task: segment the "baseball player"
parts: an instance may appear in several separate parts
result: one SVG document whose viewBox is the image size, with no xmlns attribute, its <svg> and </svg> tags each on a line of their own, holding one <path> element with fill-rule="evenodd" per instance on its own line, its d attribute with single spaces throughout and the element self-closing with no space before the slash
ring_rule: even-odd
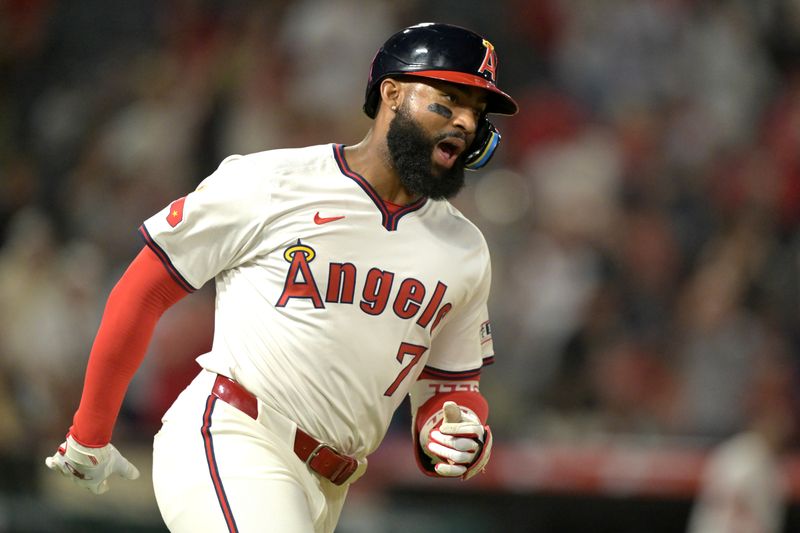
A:
<svg viewBox="0 0 800 533">
<path fill-rule="evenodd" d="M 496 86 L 497 57 L 493 44 L 467 29 L 431 22 L 407 28 L 389 38 L 373 59 L 363 109 L 375 122 L 359 145 L 331 144 L 229 157 L 195 190 L 145 221 L 139 230 L 146 244 L 111 292 L 89 359 L 81 401 L 65 441 L 45 463 L 96 494 L 106 491 L 112 475 L 135 480 L 139 471 L 111 444 L 112 430 L 128 384 L 139 366 L 157 320 L 166 309 L 213 278 L 217 290 L 213 349 L 197 359 L 201 371 L 163 416 L 163 426 L 154 438 L 153 480 L 158 506 L 169 529 L 176 532 L 227 531 L 331 532 L 335 528 L 349 485 L 365 472 L 368 455 L 379 446 L 396 408 L 409 393 L 414 416 L 412 430 L 418 465 L 428 476 L 467 479 L 484 470 L 492 449 L 487 402 L 479 391 L 480 370 L 494 359 L 487 309 L 490 281 L 490 256 L 483 235 L 446 200 L 464 185 L 464 168 L 479 168 L 489 161 L 500 138 L 487 113 L 515 114 L 518 105 Z"/>
</svg>

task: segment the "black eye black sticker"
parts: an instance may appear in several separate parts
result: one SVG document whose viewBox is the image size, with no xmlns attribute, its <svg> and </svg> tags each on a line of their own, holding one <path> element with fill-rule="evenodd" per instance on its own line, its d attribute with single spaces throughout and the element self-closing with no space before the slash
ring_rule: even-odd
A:
<svg viewBox="0 0 800 533">
<path fill-rule="evenodd" d="M 438 103 L 431 103 L 427 109 L 442 116 L 447 119 L 452 118 L 452 111 L 448 108 Z"/>
</svg>

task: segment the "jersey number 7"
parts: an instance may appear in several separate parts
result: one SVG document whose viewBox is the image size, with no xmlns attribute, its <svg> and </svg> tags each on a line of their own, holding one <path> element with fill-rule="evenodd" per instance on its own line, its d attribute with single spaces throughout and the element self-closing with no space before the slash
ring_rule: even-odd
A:
<svg viewBox="0 0 800 533">
<path fill-rule="evenodd" d="M 385 396 L 392 396 L 405 377 L 409 374 L 411 370 L 419 361 L 424 353 L 427 349 L 427 347 L 404 342 L 400 344 L 396 358 L 398 362 L 402 364 L 406 355 L 411 355 L 412 357 L 408 364 L 403 367 L 394 381 L 384 393 Z"/>
</svg>

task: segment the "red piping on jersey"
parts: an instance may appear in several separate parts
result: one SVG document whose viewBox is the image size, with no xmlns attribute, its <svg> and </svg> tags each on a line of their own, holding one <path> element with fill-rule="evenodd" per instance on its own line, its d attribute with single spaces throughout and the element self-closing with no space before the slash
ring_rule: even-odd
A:
<svg viewBox="0 0 800 533">
<path fill-rule="evenodd" d="M 462 380 L 473 379 L 480 376 L 481 368 L 464 371 L 448 371 L 437 369 L 429 366 L 425 366 L 418 379 L 435 379 Z"/>
<path fill-rule="evenodd" d="M 344 145 L 337 144 L 333 146 L 335 159 L 342 173 L 346 176 L 354 180 L 366 193 L 373 201 L 381 213 L 382 217 L 382 225 L 389 231 L 395 231 L 398 225 L 399 219 L 405 215 L 421 208 L 427 202 L 427 197 L 422 197 L 411 204 L 402 207 L 396 211 L 389 209 L 384 201 L 373 187 L 364 177 L 350 169 L 344 155 Z"/>
<path fill-rule="evenodd" d="M 139 232 L 146 245 L 153 251 L 162 263 L 169 274 L 178 284 L 188 292 L 193 292 L 196 290 L 183 276 L 172 263 L 165 251 L 153 240 L 144 224 L 139 227 Z"/>
<path fill-rule="evenodd" d="M 451 371 L 438 369 L 430 366 L 425 366 L 419 378 L 417 379 L 439 379 L 462 380 L 471 379 L 479 376 L 483 367 L 488 366 L 494 363 L 494 354 L 483 358 L 481 367 L 479 368 L 462 371 Z"/>
<path fill-rule="evenodd" d="M 221 480 L 215 455 L 211 430 L 212 423 L 211 418 L 217 398 L 213 395 L 209 395 L 203 417 L 203 424 L 201 428 L 201 432 L 204 442 L 204 448 L 209 471 L 216 495 L 226 523 L 229 533 L 238 532 L 238 528 L 235 521 L 231 508 Z"/>
</svg>

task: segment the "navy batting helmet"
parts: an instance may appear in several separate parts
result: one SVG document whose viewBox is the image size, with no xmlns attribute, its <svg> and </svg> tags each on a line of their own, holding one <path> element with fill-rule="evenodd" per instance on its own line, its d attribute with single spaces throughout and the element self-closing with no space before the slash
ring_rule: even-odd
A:
<svg viewBox="0 0 800 533">
<path fill-rule="evenodd" d="M 365 96 L 364 111 L 370 118 L 375 118 L 380 100 L 379 91 L 380 82 L 386 77 L 394 75 L 408 75 L 434 79 L 486 89 L 488 96 L 486 110 L 479 122 L 474 141 L 466 152 L 465 167 L 474 171 L 487 164 L 492 157 L 499 143 L 501 136 L 493 124 L 485 117 L 489 112 L 510 115 L 517 113 L 518 107 L 516 102 L 496 86 L 497 68 L 497 55 L 492 44 L 481 36 L 462 27 L 438 23 L 423 23 L 405 29 L 390 37 L 378 51 L 372 63 Z"/>
<path fill-rule="evenodd" d="M 405 29 L 390 37 L 379 50 L 372 62 L 363 109 L 370 118 L 374 118 L 378 107 L 380 82 L 389 75 L 406 75 L 426 77 L 486 89 L 489 95 L 486 112 L 511 115 L 517 112 L 518 107 L 513 99 L 496 86 L 497 57 L 494 47 L 490 42 L 474 32 L 458 26 L 438 23 L 423 23 Z"/>
</svg>

